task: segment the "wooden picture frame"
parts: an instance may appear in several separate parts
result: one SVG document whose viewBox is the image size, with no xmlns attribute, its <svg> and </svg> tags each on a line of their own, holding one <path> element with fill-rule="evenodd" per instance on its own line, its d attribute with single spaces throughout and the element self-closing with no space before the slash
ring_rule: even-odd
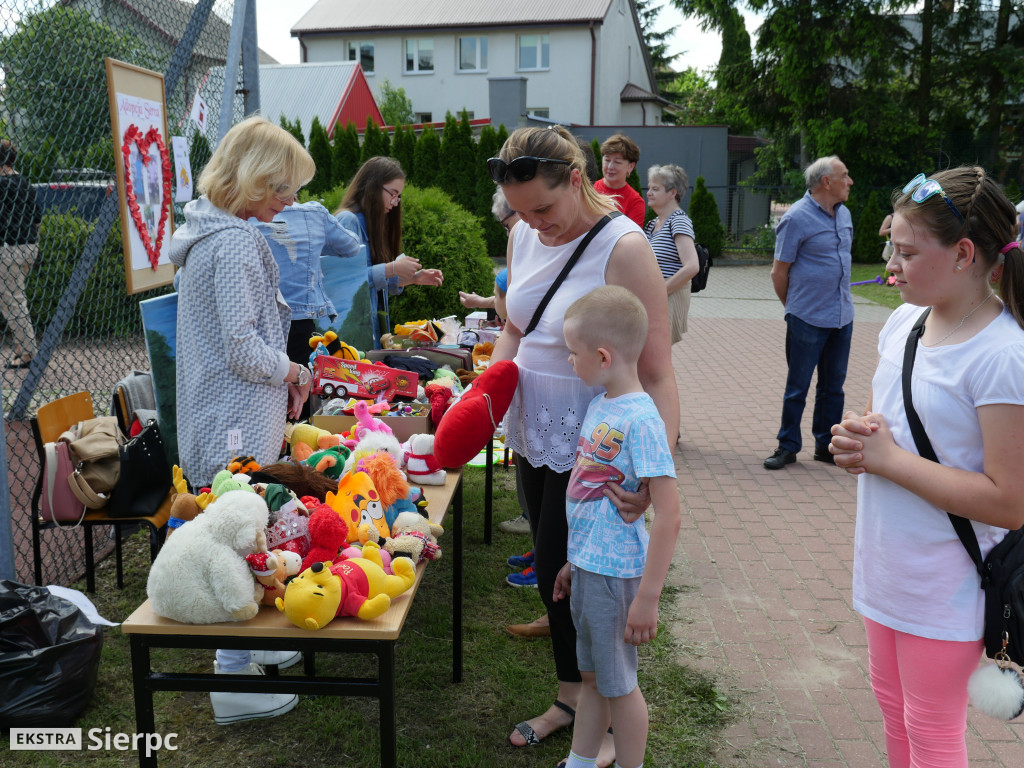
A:
<svg viewBox="0 0 1024 768">
<path fill-rule="evenodd" d="M 127 287 L 128 294 L 135 294 L 172 283 L 175 269 L 169 260 L 169 246 L 174 224 L 173 199 L 173 174 L 167 125 L 163 74 L 110 58 L 105 58 L 108 90 Z M 129 161 L 126 173 L 126 155 Z"/>
</svg>

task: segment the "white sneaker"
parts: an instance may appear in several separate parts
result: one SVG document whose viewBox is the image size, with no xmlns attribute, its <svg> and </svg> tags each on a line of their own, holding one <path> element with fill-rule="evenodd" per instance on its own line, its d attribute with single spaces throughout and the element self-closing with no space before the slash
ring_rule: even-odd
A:
<svg viewBox="0 0 1024 768">
<path fill-rule="evenodd" d="M 511 520 L 502 521 L 498 525 L 499 530 L 507 533 L 518 534 L 530 534 L 530 528 L 529 521 L 525 518 L 521 516 Z"/>
<path fill-rule="evenodd" d="M 262 650 L 258 651 L 251 651 L 251 661 L 262 666 L 276 666 L 280 669 L 284 669 L 292 666 L 301 661 L 302 657 L 301 652 L 293 651 L 266 651 Z"/>
<path fill-rule="evenodd" d="M 211 692 L 210 696 L 215 718 L 216 724 L 230 724 L 255 719 L 275 717 L 286 713 L 293 709 L 298 702 L 298 694 L 257 694 L 237 692 Z M 215 674 L 242 674 L 261 675 L 265 672 L 259 664 L 251 663 L 248 667 L 230 672 L 221 671 L 219 664 L 214 661 Z"/>
</svg>

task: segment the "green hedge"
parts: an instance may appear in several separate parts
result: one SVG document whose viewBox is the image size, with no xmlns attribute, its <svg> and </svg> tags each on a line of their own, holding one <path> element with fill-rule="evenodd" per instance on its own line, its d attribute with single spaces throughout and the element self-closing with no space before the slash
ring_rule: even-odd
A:
<svg viewBox="0 0 1024 768">
<path fill-rule="evenodd" d="M 65 331 L 65 337 L 120 337 L 139 334 L 143 331 L 138 302 L 169 292 L 172 288 L 166 287 L 129 296 L 127 291 L 120 222 L 111 229 Z M 40 226 L 39 261 L 26 280 L 26 297 L 36 335 L 40 336 L 55 314 L 59 301 L 67 289 L 76 266 L 94 229 L 94 223 L 70 213 L 44 215 Z"/>
</svg>

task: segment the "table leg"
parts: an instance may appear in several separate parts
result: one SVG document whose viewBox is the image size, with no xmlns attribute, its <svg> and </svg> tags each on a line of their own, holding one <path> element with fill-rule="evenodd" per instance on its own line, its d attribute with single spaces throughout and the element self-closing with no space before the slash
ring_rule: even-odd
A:
<svg viewBox="0 0 1024 768">
<path fill-rule="evenodd" d="M 489 546 L 492 542 L 492 524 L 493 502 L 493 435 L 488 442 L 486 449 L 485 472 L 484 525 L 484 543 Z"/>
<path fill-rule="evenodd" d="M 380 717 L 380 730 L 381 768 L 397 768 L 397 720 L 396 715 L 394 642 L 384 642 L 380 644 L 378 678 Z"/>
<path fill-rule="evenodd" d="M 155 717 L 152 691 L 146 683 L 151 670 L 150 652 L 149 647 L 142 636 L 132 634 L 130 640 L 133 686 L 136 720 L 136 733 L 155 734 Z M 155 751 L 148 757 L 144 748 L 138 751 L 140 768 L 156 768 L 158 759 Z"/>
<path fill-rule="evenodd" d="M 462 682 L 463 672 L 462 622 L 463 604 L 463 483 L 460 477 L 453 499 L 453 518 L 455 526 L 454 536 L 453 585 L 453 682 L 458 683 Z"/>
</svg>

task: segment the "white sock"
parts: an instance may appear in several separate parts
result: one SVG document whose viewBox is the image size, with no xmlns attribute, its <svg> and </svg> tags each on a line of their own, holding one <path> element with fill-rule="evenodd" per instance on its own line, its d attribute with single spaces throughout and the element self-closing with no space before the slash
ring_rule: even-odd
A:
<svg viewBox="0 0 1024 768">
<path fill-rule="evenodd" d="M 227 649 L 217 649 L 216 654 L 216 658 L 219 668 L 225 672 L 235 672 L 246 668 L 249 666 L 251 658 L 251 652 L 247 650 Z"/>
<path fill-rule="evenodd" d="M 594 768 L 596 765 L 597 757 L 585 758 L 578 755 L 574 752 L 570 751 L 569 757 L 565 764 L 565 768 Z"/>
<path fill-rule="evenodd" d="M 617 760 L 614 764 L 613 768 L 624 768 L 619 764 Z M 642 763 L 635 767 L 638 768 L 643 768 L 643 763 Z"/>
</svg>

